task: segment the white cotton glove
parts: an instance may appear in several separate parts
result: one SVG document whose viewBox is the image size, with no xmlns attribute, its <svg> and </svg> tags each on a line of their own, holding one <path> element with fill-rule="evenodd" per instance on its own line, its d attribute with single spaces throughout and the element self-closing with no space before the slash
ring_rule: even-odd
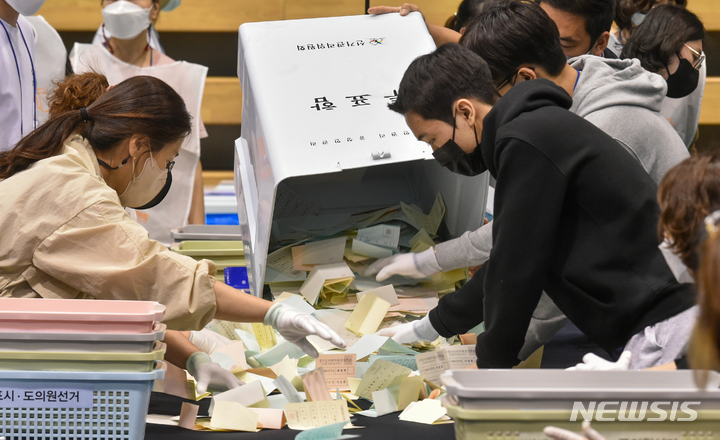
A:
<svg viewBox="0 0 720 440">
<path fill-rule="evenodd" d="M 555 440 L 606 440 L 605 438 L 590 426 L 590 422 L 584 421 L 582 424 L 583 435 L 577 434 L 568 430 L 550 426 L 544 428 L 544 434 Z"/>
<path fill-rule="evenodd" d="M 236 376 L 216 363 L 212 361 L 208 354 L 203 352 L 196 352 L 189 357 L 186 363 L 186 369 L 195 379 L 197 383 L 197 390 L 199 394 L 205 394 L 209 388 L 213 391 L 226 391 L 240 386 L 245 383 L 239 380 Z"/>
<path fill-rule="evenodd" d="M 316 335 L 323 339 L 329 341 L 341 349 L 346 347 L 345 341 L 333 330 L 328 326 L 309 314 L 299 312 L 293 309 L 283 307 L 281 303 L 272 306 L 267 313 L 263 322 L 265 325 L 269 325 L 276 329 L 284 338 L 298 346 L 308 355 L 315 358 L 319 355 L 314 346 L 307 340 L 307 336 Z"/>
<path fill-rule="evenodd" d="M 586 354 L 583 358 L 583 363 L 580 363 L 573 367 L 568 368 L 567 370 L 575 370 L 582 371 L 580 370 L 611 371 L 628 371 L 632 356 L 631 351 L 624 351 L 616 362 L 607 361 L 592 353 Z"/>
<path fill-rule="evenodd" d="M 379 282 L 384 281 L 394 275 L 399 275 L 408 278 L 416 279 L 425 278 L 442 270 L 437 260 L 434 248 L 431 248 L 419 253 L 412 253 L 398 254 L 378 260 L 369 266 L 365 271 L 364 276 L 371 276 L 377 274 L 376 279 Z"/>
<path fill-rule="evenodd" d="M 421 319 L 407 323 L 402 324 L 395 326 L 382 329 L 375 334 L 377 335 L 391 337 L 395 342 L 402 343 L 411 343 L 417 341 L 434 341 L 440 336 L 431 324 L 428 316 L 427 315 Z"/>
<path fill-rule="evenodd" d="M 205 353 L 212 354 L 215 349 L 220 348 L 231 343 L 232 341 L 216 332 L 208 329 L 203 329 L 199 331 L 191 331 L 189 339 L 192 343 Z"/>
</svg>

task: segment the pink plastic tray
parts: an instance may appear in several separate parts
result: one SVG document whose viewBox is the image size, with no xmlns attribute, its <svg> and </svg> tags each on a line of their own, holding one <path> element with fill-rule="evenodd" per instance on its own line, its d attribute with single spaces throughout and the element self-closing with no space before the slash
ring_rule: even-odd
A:
<svg viewBox="0 0 720 440">
<path fill-rule="evenodd" d="M 38 332 L 46 332 L 51 331 L 73 333 L 91 332 L 96 333 L 148 333 L 152 331 L 154 321 L 161 321 L 166 307 L 156 302 L 142 301 L 53 299 L 0 298 L 0 331 L 9 332 L 15 331 Z"/>
</svg>

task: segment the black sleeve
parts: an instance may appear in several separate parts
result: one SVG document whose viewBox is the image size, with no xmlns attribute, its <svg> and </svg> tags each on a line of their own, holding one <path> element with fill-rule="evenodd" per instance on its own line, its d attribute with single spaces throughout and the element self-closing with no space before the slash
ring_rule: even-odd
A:
<svg viewBox="0 0 720 440">
<path fill-rule="evenodd" d="M 493 235 L 493 249 L 485 266 L 484 289 L 484 310 L 485 332 L 478 336 L 476 351 L 478 358 L 477 365 L 481 368 L 507 368 L 519 363 L 518 354 L 524 344 L 528 327 L 543 290 L 552 254 L 559 221 L 567 189 L 567 177 L 542 151 L 519 139 L 500 140 L 496 183 Z"/>
<path fill-rule="evenodd" d="M 674 360 L 675 361 L 676 367 L 679 370 L 685 370 L 690 369 L 690 366 L 688 362 L 686 354 Z"/>
<path fill-rule="evenodd" d="M 483 282 L 486 264 L 476 272 L 472 279 L 456 292 L 448 293 L 441 298 L 437 307 L 429 312 L 429 319 L 434 328 L 440 335 L 447 337 L 465 333 L 483 321 Z"/>
</svg>

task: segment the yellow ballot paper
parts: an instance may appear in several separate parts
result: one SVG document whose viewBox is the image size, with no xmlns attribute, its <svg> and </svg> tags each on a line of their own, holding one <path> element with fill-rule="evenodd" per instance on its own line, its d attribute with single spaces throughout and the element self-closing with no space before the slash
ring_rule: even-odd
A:
<svg viewBox="0 0 720 440">
<path fill-rule="evenodd" d="M 285 404 L 285 412 L 289 428 L 299 430 L 305 430 L 351 420 L 345 399 L 329 401 L 293 403 Z"/>
<path fill-rule="evenodd" d="M 442 405 L 441 401 L 436 399 L 426 399 L 419 402 L 414 402 L 407 407 L 399 416 L 399 420 L 418 423 L 431 424 L 440 418 L 447 414 L 447 410 Z"/>
<path fill-rule="evenodd" d="M 372 392 L 384 389 L 391 385 L 396 378 L 401 377 L 405 377 L 411 374 L 412 370 L 397 364 L 383 360 L 376 360 L 365 373 L 362 378 L 361 382 L 354 394 L 368 399 L 372 399 Z"/>
<path fill-rule="evenodd" d="M 350 278 L 354 278 L 354 274 L 345 262 L 322 265 L 315 266 L 302 285 L 299 291 L 308 302 L 312 305 L 316 304 L 321 292 L 326 284 L 332 284 L 334 280 L 345 280 Z"/>
<path fill-rule="evenodd" d="M 429 214 L 425 215 L 418 207 L 407 205 L 401 202 L 401 208 L 412 226 L 419 230 L 424 229 L 430 234 L 436 234 L 446 210 L 442 195 L 438 193 Z"/>
<path fill-rule="evenodd" d="M 398 409 L 401 411 L 405 410 L 412 402 L 416 402 L 420 395 L 421 389 L 423 384 L 424 376 L 409 376 L 404 378 L 403 378 L 400 389 L 398 401 Z"/>
<path fill-rule="evenodd" d="M 320 427 L 306 430 L 296 435 L 295 440 L 332 440 L 337 439 L 342 436 L 343 427 L 348 423 L 344 422 L 337 423 Z"/>
<path fill-rule="evenodd" d="M 426 229 L 421 229 L 416 235 L 408 241 L 411 247 L 410 253 L 417 253 L 422 252 L 434 246 L 435 246 L 435 242 L 425 230 Z"/>
<path fill-rule="evenodd" d="M 262 323 L 252 323 L 252 327 L 257 341 L 261 349 L 269 349 L 277 345 L 277 341 L 274 330 L 271 326 L 267 326 Z"/>
<path fill-rule="evenodd" d="M 210 428 L 215 429 L 222 429 L 240 431 L 257 432 L 258 416 L 255 412 L 236 402 L 230 401 L 216 401 L 215 405 L 210 423 Z"/>
<path fill-rule="evenodd" d="M 348 329 L 359 335 L 366 335 L 375 333 L 391 306 L 390 303 L 380 298 L 376 295 L 372 293 L 368 293 L 360 300 L 348 319 L 345 326 Z"/>
<path fill-rule="evenodd" d="M 363 291 L 357 293 L 358 300 L 362 300 L 364 296 L 371 293 L 388 302 L 392 306 L 399 305 L 399 300 L 394 288 L 393 285 L 387 285 L 380 287 Z"/>
</svg>

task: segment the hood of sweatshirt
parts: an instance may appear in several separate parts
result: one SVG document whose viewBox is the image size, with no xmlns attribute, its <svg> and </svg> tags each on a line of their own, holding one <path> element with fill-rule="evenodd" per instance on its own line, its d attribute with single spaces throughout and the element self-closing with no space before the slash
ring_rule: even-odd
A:
<svg viewBox="0 0 720 440">
<path fill-rule="evenodd" d="M 537 79 L 529 81 L 524 81 L 513 86 L 493 107 L 483 120 L 483 126 L 481 138 L 481 146 L 483 159 L 488 169 L 493 176 L 497 175 L 497 170 L 494 158 L 496 141 L 498 130 L 523 114 L 547 107 L 558 107 L 568 110 L 571 106 L 572 100 L 566 91 L 549 80 L 545 79 Z"/>
<path fill-rule="evenodd" d="M 579 116 L 584 117 L 599 110 L 613 106 L 632 106 L 643 107 L 655 112 L 659 112 L 666 93 L 667 85 L 665 80 L 660 75 L 646 71 L 642 68 L 638 59 L 608 59 L 589 55 L 575 58 L 570 61 L 571 66 L 581 72 L 573 96 L 573 104 L 570 110 Z"/>
</svg>

